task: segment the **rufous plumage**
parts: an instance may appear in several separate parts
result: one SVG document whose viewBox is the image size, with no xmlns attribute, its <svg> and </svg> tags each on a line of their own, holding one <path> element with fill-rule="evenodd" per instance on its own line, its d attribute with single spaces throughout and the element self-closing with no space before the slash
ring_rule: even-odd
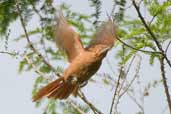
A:
<svg viewBox="0 0 171 114">
<path fill-rule="evenodd" d="M 105 57 L 107 53 L 113 46 L 117 36 L 116 35 L 116 28 L 111 18 L 107 18 L 109 19 L 107 21 L 102 23 L 102 24 L 97 30 L 95 37 L 91 42 L 88 47 L 84 48 L 82 43 L 81 42 L 80 37 L 72 28 L 68 23 L 66 19 L 61 12 L 57 15 L 57 23 L 55 27 L 55 37 L 56 43 L 59 49 L 61 49 L 67 54 L 68 60 L 70 63 L 69 67 L 64 71 L 63 76 L 62 76 L 56 80 L 50 83 L 38 91 L 38 93 L 34 96 L 33 97 L 33 101 L 36 101 L 46 96 L 49 98 L 60 99 L 66 99 L 71 94 L 77 95 L 78 90 L 82 84 L 89 80 L 91 76 L 93 76 L 98 70 L 102 63 L 103 58 Z"/>
</svg>

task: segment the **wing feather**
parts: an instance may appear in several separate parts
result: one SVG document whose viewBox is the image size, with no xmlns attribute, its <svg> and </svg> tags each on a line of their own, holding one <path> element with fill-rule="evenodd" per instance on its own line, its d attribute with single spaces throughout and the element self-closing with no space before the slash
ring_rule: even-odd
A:
<svg viewBox="0 0 171 114">
<path fill-rule="evenodd" d="M 80 50 L 84 50 L 82 43 L 81 43 L 79 35 L 75 32 L 67 22 L 66 18 L 63 15 L 62 11 L 59 11 L 58 16 L 57 14 L 56 21 L 57 23 L 55 29 L 55 37 L 56 43 L 59 49 L 61 49 L 67 54 L 69 62 L 73 62 L 71 61 L 82 51 Z"/>
<path fill-rule="evenodd" d="M 110 18 L 107 22 L 103 22 L 102 24 L 97 30 L 95 37 L 96 38 L 92 40 L 90 44 L 87 48 L 88 49 L 90 49 L 96 47 L 98 45 L 100 45 L 107 49 L 109 49 L 113 46 L 117 36 L 116 35 L 116 27 L 111 19 Z"/>
</svg>

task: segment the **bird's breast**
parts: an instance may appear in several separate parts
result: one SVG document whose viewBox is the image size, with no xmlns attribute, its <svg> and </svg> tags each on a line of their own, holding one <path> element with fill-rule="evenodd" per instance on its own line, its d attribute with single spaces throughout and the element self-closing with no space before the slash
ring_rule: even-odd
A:
<svg viewBox="0 0 171 114">
<path fill-rule="evenodd" d="M 64 77 L 67 79 L 68 77 L 73 76 L 78 78 L 79 82 L 80 83 L 84 82 L 84 81 L 89 79 L 90 77 L 96 73 L 99 68 L 101 64 L 102 59 L 100 59 L 97 57 L 96 56 L 94 53 L 90 53 L 86 52 L 88 53 L 83 53 L 75 59 L 65 71 L 64 73 Z"/>
</svg>

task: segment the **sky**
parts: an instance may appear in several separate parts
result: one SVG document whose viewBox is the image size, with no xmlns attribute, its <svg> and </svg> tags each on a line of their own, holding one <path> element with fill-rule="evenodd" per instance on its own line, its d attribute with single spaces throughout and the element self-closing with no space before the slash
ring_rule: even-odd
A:
<svg viewBox="0 0 171 114">
<path fill-rule="evenodd" d="M 19 59 L 16 59 L 4 54 L 0 54 L 0 75 L 1 73 L 0 86 L 0 112 L 3 114 L 41 114 L 43 108 L 35 108 L 35 104 L 32 102 L 31 97 L 32 88 L 37 75 L 34 71 L 25 72 L 18 74 L 18 65 Z M 99 84 L 95 84 L 89 83 L 83 90 L 87 96 L 89 100 L 93 102 L 104 114 L 109 114 L 109 107 L 111 103 L 111 98 L 113 94 L 114 90 L 111 90 L 111 87 L 105 86 Z M 144 107 L 147 114 L 167 114 L 168 110 L 161 112 L 166 109 L 166 99 L 163 93 L 163 87 L 159 85 L 158 89 L 152 89 L 149 97 L 145 100 Z M 143 55 L 143 58 L 140 73 L 142 81 L 142 85 L 144 85 L 148 82 L 155 79 L 160 79 L 159 63 L 157 63 L 153 66 L 149 66 L 147 61 L 148 57 Z M 89 14 L 94 10 L 88 7 L 88 3 L 89 4 L 87 0 L 83 2 L 83 0 L 70 0 L 57 0 L 57 3 L 61 3 L 64 1 L 71 5 L 71 9 L 81 13 L 85 13 Z M 139 110 L 135 103 L 126 97 L 121 100 L 121 105 L 119 105 L 119 110 L 122 110 L 122 114 L 128 114 L 129 111 L 133 114 L 138 110 Z M 106 12 L 110 12 L 112 8 L 112 0 L 104 0 L 103 3 L 101 20 L 104 20 L 106 17 Z M 23 32 L 21 27 L 19 21 L 18 21 L 11 25 L 11 29 L 12 31 L 10 37 L 16 37 Z M 117 62 L 113 59 L 116 53 L 116 49 L 112 49 L 108 54 L 106 58 L 112 63 L 113 68 L 116 68 L 114 71 L 117 71 Z M 105 59 L 102 66 L 98 72 L 111 72 L 109 67 L 107 64 Z M 22 50 L 22 44 L 24 41 L 16 45 L 12 43 L 7 44 L 13 49 Z M 33 18 L 31 23 L 35 24 L 29 24 L 28 29 L 36 26 L 37 17 Z M 119 73 L 115 72 L 113 75 L 117 75 Z M 170 70 L 167 74 L 171 74 Z M 0 45 L 0 48 L 4 45 Z"/>
</svg>

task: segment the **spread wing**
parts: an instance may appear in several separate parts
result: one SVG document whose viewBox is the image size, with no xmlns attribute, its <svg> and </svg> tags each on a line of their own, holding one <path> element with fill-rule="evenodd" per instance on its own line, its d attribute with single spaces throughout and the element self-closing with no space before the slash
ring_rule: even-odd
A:
<svg viewBox="0 0 171 114">
<path fill-rule="evenodd" d="M 99 46 L 103 46 L 102 49 L 103 47 L 107 49 L 113 48 L 111 47 L 113 46 L 117 36 L 116 35 L 116 28 L 112 20 L 110 19 L 106 22 L 102 23 L 102 24 L 97 30 L 95 37 L 96 38 L 92 40 L 90 44 L 87 48 L 88 49 L 94 48 L 99 45 Z"/>
<path fill-rule="evenodd" d="M 55 34 L 54 32 L 56 43 L 59 49 L 61 49 L 67 54 L 69 62 L 73 62 L 71 61 L 79 54 L 81 50 L 84 50 L 82 43 L 81 43 L 79 35 L 75 32 L 67 22 L 66 18 L 63 15 L 62 11 L 59 11 L 57 16 L 56 19 L 56 24 L 57 22 L 55 29 Z"/>
</svg>

